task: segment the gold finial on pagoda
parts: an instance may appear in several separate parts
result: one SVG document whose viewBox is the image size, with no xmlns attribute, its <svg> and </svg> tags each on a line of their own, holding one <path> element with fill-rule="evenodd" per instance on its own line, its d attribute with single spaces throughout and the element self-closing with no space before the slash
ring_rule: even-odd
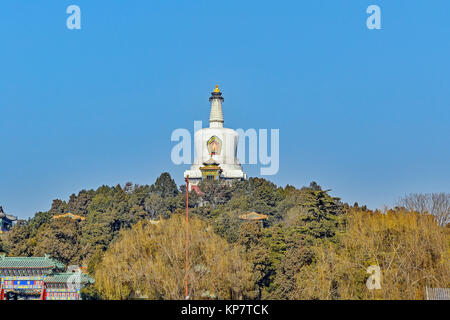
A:
<svg viewBox="0 0 450 320">
<path fill-rule="evenodd" d="M 220 91 L 219 87 L 220 86 L 216 85 L 214 91 L 214 92 L 219 93 Z"/>
</svg>

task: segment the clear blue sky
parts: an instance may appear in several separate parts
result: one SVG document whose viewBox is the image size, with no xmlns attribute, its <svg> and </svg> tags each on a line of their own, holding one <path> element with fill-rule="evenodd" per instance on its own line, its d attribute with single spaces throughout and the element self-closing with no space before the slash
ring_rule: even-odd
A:
<svg viewBox="0 0 450 320">
<path fill-rule="evenodd" d="M 269 179 L 280 185 L 290 184 L 300 187 L 314 180 L 347 202 L 365 204 L 372 208 L 392 205 L 405 192 L 450 192 L 450 0 L 390 1 L 373 0 L 333 1 L 195 1 L 53 0 L 31 1 L 2 0 L 0 4 L 0 203 L 6 211 L 24 218 L 48 209 L 55 198 L 67 199 L 70 194 L 104 184 L 113 185 L 130 181 L 141 184 L 151 184 L 162 171 L 169 171 L 179 184 L 183 182 L 182 174 L 189 166 L 174 166 L 170 160 L 171 132 L 176 128 L 192 128 L 194 120 L 208 121 L 210 93 L 216 83 L 220 85 L 225 98 L 224 110 L 226 127 L 235 128 L 280 128 L 280 172 Z M 66 28 L 66 7 L 71 4 L 80 5 L 82 13 L 82 30 L 72 32 Z M 369 4 L 380 5 L 382 12 L 382 30 L 369 31 L 366 27 L 366 9 Z M 259 175 L 259 166 L 244 166 L 250 176 Z"/>
</svg>

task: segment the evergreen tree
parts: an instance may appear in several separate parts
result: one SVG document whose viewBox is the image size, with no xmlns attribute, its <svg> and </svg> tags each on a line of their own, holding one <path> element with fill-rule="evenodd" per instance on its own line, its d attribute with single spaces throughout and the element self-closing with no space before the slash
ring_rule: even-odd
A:
<svg viewBox="0 0 450 320">
<path fill-rule="evenodd" d="M 150 192 L 158 195 L 163 198 L 176 196 L 179 193 L 178 188 L 175 182 L 171 177 L 169 173 L 165 172 L 164 172 L 157 178 L 155 182 L 150 188 Z"/>
<path fill-rule="evenodd" d="M 266 293 L 267 289 L 270 285 L 271 277 L 274 271 L 269 256 L 269 251 L 264 241 L 264 234 L 262 230 L 261 224 L 253 222 L 248 223 L 248 222 L 241 225 L 238 243 L 245 248 L 247 257 L 252 264 L 253 273 L 255 284 L 257 299 L 261 299 Z"/>
</svg>

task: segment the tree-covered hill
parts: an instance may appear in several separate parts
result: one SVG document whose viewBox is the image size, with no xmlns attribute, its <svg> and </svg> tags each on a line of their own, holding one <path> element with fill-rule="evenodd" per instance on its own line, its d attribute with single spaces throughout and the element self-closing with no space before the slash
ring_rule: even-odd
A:
<svg viewBox="0 0 450 320">
<path fill-rule="evenodd" d="M 425 212 L 415 212 L 413 208 L 398 208 L 384 213 L 369 210 L 364 206 L 345 204 L 313 181 L 310 186 L 299 189 L 292 186 L 280 187 L 263 178 L 251 178 L 231 185 L 218 182 L 204 182 L 199 185 L 200 193 L 191 192 L 189 196 L 190 214 L 193 218 L 192 251 L 191 261 L 198 269 L 192 268 L 190 276 L 196 284 L 190 293 L 191 297 L 201 299 L 207 291 L 215 298 L 325 299 L 422 298 L 424 285 L 444 287 L 450 286 L 450 228 Z M 186 212 L 186 186 L 178 187 L 168 173 L 164 173 L 151 185 L 100 186 L 97 190 L 83 190 L 66 200 L 54 200 L 49 211 L 36 213 L 33 218 L 20 222 L 0 240 L 0 249 L 11 256 L 34 256 L 48 254 L 64 263 L 88 266 L 89 273 L 97 279 L 96 289 L 89 293 L 91 297 L 126 299 L 141 296 L 168 299 L 182 297 L 182 276 L 184 265 L 181 258 L 184 251 L 184 220 L 179 217 Z M 376 295 L 365 288 L 366 268 L 371 263 L 378 264 L 396 286 L 389 285 Z M 254 211 L 269 217 L 262 223 L 244 221 L 238 216 Z M 85 219 L 52 218 L 68 212 Z M 222 279 L 216 279 L 204 270 L 214 270 L 222 273 Z M 147 270 L 154 275 L 144 274 L 142 270 Z"/>
<path fill-rule="evenodd" d="M 178 208 L 184 206 L 184 197 L 179 191 L 175 183 L 168 173 L 163 173 L 152 186 L 141 186 L 128 183 L 123 186 L 118 185 L 114 187 L 102 186 L 95 190 L 83 190 L 77 194 L 72 194 L 67 202 L 59 199 L 54 200 L 49 211 L 36 213 L 34 217 L 26 221 L 20 221 L 4 239 L 4 248 L 10 255 L 23 256 L 41 255 L 46 253 L 67 264 L 87 264 L 94 253 L 98 251 L 103 252 L 116 237 L 121 229 L 129 228 L 140 220 L 166 218 Z M 82 216 L 86 220 L 78 222 L 69 218 L 53 219 L 53 217 L 68 212 Z"/>
</svg>

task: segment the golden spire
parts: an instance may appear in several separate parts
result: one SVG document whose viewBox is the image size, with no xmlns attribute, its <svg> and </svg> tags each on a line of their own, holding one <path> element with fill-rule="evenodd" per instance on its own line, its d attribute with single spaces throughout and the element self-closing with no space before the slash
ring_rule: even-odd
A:
<svg viewBox="0 0 450 320">
<path fill-rule="evenodd" d="M 219 93 L 220 91 L 219 87 L 220 86 L 216 85 L 214 91 L 214 92 Z"/>
</svg>

